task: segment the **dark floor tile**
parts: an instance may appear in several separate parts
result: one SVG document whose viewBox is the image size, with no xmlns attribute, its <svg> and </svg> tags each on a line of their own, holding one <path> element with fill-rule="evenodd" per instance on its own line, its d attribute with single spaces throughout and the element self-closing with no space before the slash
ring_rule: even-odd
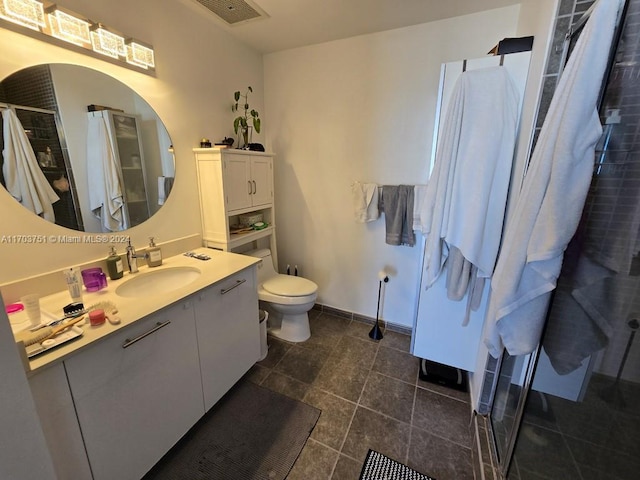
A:
<svg viewBox="0 0 640 480">
<path fill-rule="evenodd" d="M 333 474 L 330 480 L 357 480 L 359 477 L 362 470 L 363 462 L 359 462 L 352 459 L 343 455 L 340 455 Z"/>
<path fill-rule="evenodd" d="M 581 478 L 572 459 L 571 454 L 561 434 L 557 432 L 530 425 L 524 424 L 518 433 L 518 440 L 515 452 L 520 473 L 522 478 L 530 478 L 524 472 L 540 472 L 544 477 L 564 479 Z M 544 464 L 541 464 L 541 459 L 544 459 Z"/>
<path fill-rule="evenodd" d="M 431 476 L 438 480 L 474 480 L 471 449 L 466 448 L 438 437 L 420 429 L 413 428 L 411 432 L 411 442 L 409 453 L 408 466 L 426 475 Z"/>
<path fill-rule="evenodd" d="M 567 438 L 567 443 L 572 454 L 578 464 L 585 472 L 590 471 L 591 474 L 598 473 L 608 473 L 610 478 L 633 479 L 638 478 L 638 472 L 640 472 L 640 459 L 635 456 L 629 455 L 619 451 L 577 439 Z M 636 441 L 638 441 L 638 434 L 636 434 Z"/>
<path fill-rule="evenodd" d="M 416 386 L 412 385 L 390 377 L 371 371 L 359 404 L 394 418 L 403 422 L 410 423 L 411 419 Z"/>
<path fill-rule="evenodd" d="M 338 359 L 352 363 L 368 368 L 372 366 L 378 350 L 378 345 L 363 339 L 348 336 L 344 336 L 340 341 L 331 356 Z"/>
<path fill-rule="evenodd" d="M 351 323 L 345 331 L 345 334 L 351 336 L 361 339 L 366 340 L 372 343 L 378 343 L 369 337 L 369 333 L 374 325 L 372 323 L 368 323 L 356 320 L 351 322 Z"/>
<path fill-rule="evenodd" d="M 321 314 L 310 319 L 311 336 L 304 344 L 317 345 L 332 349 L 336 346 L 343 336 L 346 329 L 351 321 L 344 318 L 325 314 Z"/>
<path fill-rule="evenodd" d="M 345 438 L 347 431 L 355 410 L 356 404 L 317 389 L 311 388 L 307 393 L 303 401 L 321 410 L 321 414 L 311 434 L 311 438 L 339 451 Z"/>
<path fill-rule="evenodd" d="M 411 341 L 411 336 L 404 334 L 387 330 L 385 330 L 383 339 L 380 341 L 380 345 L 384 347 L 397 349 L 407 353 L 410 351 Z"/>
<path fill-rule="evenodd" d="M 303 449 L 293 468 L 287 476 L 287 480 L 330 480 L 333 469 L 337 461 L 339 453 L 309 438 Z"/>
<path fill-rule="evenodd" d="M 294 378 L 302 382 L 310 384 L 314 381 L 329 356 L 330 351 L 324 348 L 304 345 L 293 345 L 286 353 L 282 360 L 274 367 L 274 371 L 279 372 Z"/>
<path fill-rule="evenodd" d="M 467 403 L 470 403 L 470 393 L 467 391 L 462 391 L 443 385 L 436 383 L 426 381 L 419 378 L 417 382 L 418 387 L 426 389 L 444 395 L 448 396 Z"/>
<path fill-rule="evenodd" d="M 416 384 L 419 368 L 419 360 L 411 354 L 394 349 L 380 346 L 372 370 L 404 381 L 409 383 Z"/>
<path fill-rule="evenodd" d="M 282 359 L 287 352 L 292 346 L 292 344 L 288 343 L 269 335 L 267 340 L 269 348 L 268 349 L 268 354 L 266 358 L 257 364 L 264 367 L 272 368 L 278 364 Z"/>
<path fill-rule="evenodd" d="M 369 449 L 373 449 L 400 462 L 404 462 L 407 455 L 410 430 L 410 426 L 386 416 L 358 406 L 353 420 L 343 447 L 342 452 L 350 457 L 364 460 Z"/>
<path fill-rule="evenodd" d="M 370 371 L 368 367 L 353 362 L 347 358 L 330 357 L 325 364 L 313 384 L 314 387 L 327 391 L 351 401 L 357 402 L 363 389 Z"/>
<path fill-rule="evenodd" d="M 471 447 L 471 436 L 470 425 L 471 413 L 469 405 L 461 401 L 426 390 L 418 388 L 416 392 L 416 398 L 413 416 L 413 425 L 424 430 L 468 448 Z"/>
<path fill-rule="evenodd" d="M 262 381 L 261 386 L 268 388 L 279 393 L 281 393 L 297 400 L 302 401 L 308 390 L 310 388 L 309 385 L 287 376 L 276 372 L 272 372 Z"/>
<path fill-rule="evenodd" d="M 256 384 L 261 384 L 264 379 L 268 376 L 271 371 L 271 369 L 263 367 L 258 364 L 254 364 L 250 369 L 245 375 L 246 379 Z"/>
</svg>

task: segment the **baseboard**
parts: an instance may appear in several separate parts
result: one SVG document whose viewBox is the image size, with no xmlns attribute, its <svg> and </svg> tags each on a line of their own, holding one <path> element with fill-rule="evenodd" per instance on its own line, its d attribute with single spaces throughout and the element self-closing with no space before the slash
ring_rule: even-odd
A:
<svg viewBox="0 0 640 480">
<path fill-rule="evenodd" d="M 321 304 L 316 303 L 313 308 L 313 310 L 319 310 L 320 312 L 368 324 L 373 325 L 377 319 L 366 316 L 343 310 Z M 411 336 L 413 332 L 413 328 L 386 321 L 382 321 L 382 327 L 387 329 L 387 330 Z"/>
</svg>

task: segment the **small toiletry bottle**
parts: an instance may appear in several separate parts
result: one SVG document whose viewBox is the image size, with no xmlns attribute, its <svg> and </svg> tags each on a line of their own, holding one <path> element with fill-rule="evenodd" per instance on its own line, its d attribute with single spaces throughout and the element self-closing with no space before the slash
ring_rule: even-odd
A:
<svg viewBox="0 0 640 480">
<path fill-rule="evenodd" d="M 111 246 L 109 255 L 106 260 L 107 264 L 107 269 L 111 280 L 119 279 L 123 277 L 124 270 L 122 258 L 117 254 L 115 246 Z"/>
<path fill-rule="evenodd" d="M 147 249 L 145 257 L 146 257 L 147 265 L 150 267 L 156 267 L 162 265 L 162 255 L 160 247 L 156 246 L 153 237 L 150 237 L 149 247 Z"/>
<path fill-rule="evenodd" d="M 69 292 L 73 302 L 82 302 L 82 286 L 78 269 L 70 268 L 63 271 Z"/>
</svg>

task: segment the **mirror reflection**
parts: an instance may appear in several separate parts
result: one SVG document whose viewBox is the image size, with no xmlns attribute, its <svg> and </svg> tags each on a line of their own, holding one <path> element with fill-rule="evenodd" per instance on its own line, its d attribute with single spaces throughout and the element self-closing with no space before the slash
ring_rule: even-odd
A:
<svg viewBox="0 0 640 480">
<path fill-rule="evenodd" d="M 13 74 L 0 82 L 0 107 L 3 124 L 0 146 L 2 150 L 0 181 L 15 200 L 42 218 L 68 228 L 89 232 L 121 231 L 140 224 L 158 211 L 168 196 L 175 176 L 175 164 L 169 135 L 162 122 L 147 102 L 127 86 L 110 76 L 83 66 L 61 64 L 31 66 Z"/>
</svg>

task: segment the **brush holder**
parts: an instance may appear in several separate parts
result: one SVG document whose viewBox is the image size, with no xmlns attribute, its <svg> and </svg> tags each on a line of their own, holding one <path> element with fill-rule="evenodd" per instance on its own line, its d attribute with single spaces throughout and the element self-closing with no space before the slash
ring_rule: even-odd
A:
<svg viewBox="0 0 640 480">
<path fill-rule="evenodd" d="M 107 287 L 106 275 L 101 268 L 89 268 L 81 271 L 84 286 L 87 292 L 95 292 Z"/>
</svg>

